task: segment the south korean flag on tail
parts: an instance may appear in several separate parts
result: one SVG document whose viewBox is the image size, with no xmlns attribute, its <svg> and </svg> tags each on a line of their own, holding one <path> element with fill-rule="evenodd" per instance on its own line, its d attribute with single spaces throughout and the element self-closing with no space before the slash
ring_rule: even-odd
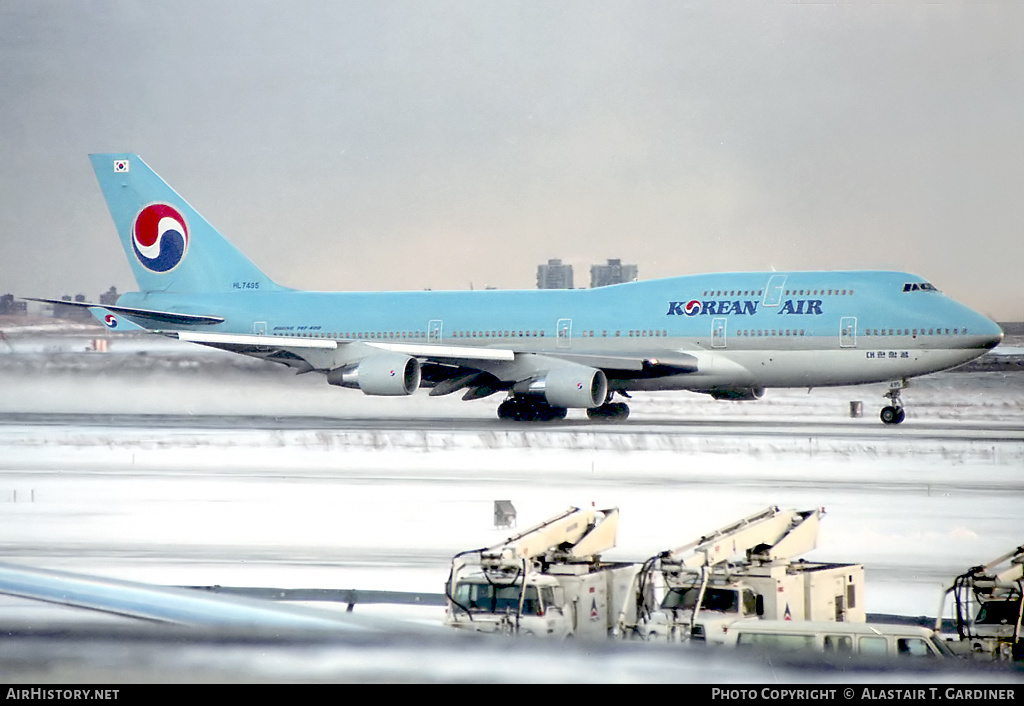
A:
<svg viewBox="0 0 1024 706">
<path fill-rule="evenodd" d="M 113 171 L 116 173 L 129 173 L 129 160 L 125 159 L 120 160 L 115 160 L 113 163 Z"/>
</svg>

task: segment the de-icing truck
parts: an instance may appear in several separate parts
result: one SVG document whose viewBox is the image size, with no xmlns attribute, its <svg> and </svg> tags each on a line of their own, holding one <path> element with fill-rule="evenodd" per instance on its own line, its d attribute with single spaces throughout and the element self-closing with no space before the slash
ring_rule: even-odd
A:
<svg viewBox="0 0 1024 706">
<path fill-rule="evenodd" d="M 953 584 L 943 593 L 935 628 L 940 631 L 947 598 L 953 596 L 954 619 L 958 640 L 954 639 L 947 643 L 955 652 L 978 659 L 1024 661 L 1024 633 L 1021 626 L 1024 618 L 1024 544 L 987 564 L 974 567 L 954 579 Z"/>
<path fill-rule="evenodd" d="M 626 592 L 632 589 L 639 564 L 602 562 L 599 554 L 615 546 L 618 520 L 618 508 L 600 510 L 574 507 L 494 546 L 460 553 L 454 557 L 446 589 L 447 604 L 445 624 L 452 627 L 479 631 L 558 638 L 606 638 L 620 617 L 623 604 L 636 602 L 626 600 Z"/>
<path fill-rule="evenodd" d="M 759 617 L 765 619 L 864 622 L 866 618 L 863 602 L 864 574 L 863 565 L 793 561 L 792 557 L 815 548 L 822 510 L 800 511 L 770 507 L 678 548 L 661 553 L 644 562 L 631 593 L 636 603 L 625 608 L 618 627 L 623 636 L 674 642 L 693 640 L 710 644 L 723 642 L 730 623 L 743 618 Z"/>
</svg>

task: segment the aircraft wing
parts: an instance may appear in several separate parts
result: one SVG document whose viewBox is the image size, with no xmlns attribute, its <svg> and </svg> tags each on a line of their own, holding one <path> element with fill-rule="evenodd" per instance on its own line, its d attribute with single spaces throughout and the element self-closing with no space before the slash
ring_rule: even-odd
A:
<svg viewBox="0 0 1024 706">
<path fill-rule="evenodd" d="M 548 371 L 569 364 L 602 370 L 609 379 L 652 378 L 696 372 L 699 359 L 686 353 L 667 351 L 646 355 L 594 354 L 558 350 L 541 352 L 519 351 L 509 348 L 458 345 L 408 341 L 350 340 L 289 336 L 149 329 L 154 333 L 159 333 L 185 341 L 283 364 L 301 373 L 317 370 L 324 372 L 372 358 L 376 354 L 401 354 L 420 360 L 421 386 L 431 388 L 430 396 L 441 396 L 464 390 L 463 399 L 479 399 L 541 377 Z"/>
<path fill-rule="evenodd" d="M 337 341 L 330 339 L 318 339 L 289 336 L 272 336 L 253 334 L 227 334 L 208 332 L 178 331 L 161 332 L 185 342 L 196 343 L 241 353 L 261 353 L 271 349 L 286 350 L 290 348 L 305 349 L 336 349 L 339 345 Z"/>
<path fill-rule="evenodd" d="M 301 357 L 311 350 L 333 350 L 356 344 L 366 348 L 401 353 L 426 360 L 441 361 L 514 361 L 516 353 L 508 349 L 501 349 L 421 343 L 409 343 L 360 340 L 356 341 L 310 338 L 291 336 L 271 336 L 255 334 L 227 334 L 211 332 L 183 331 L 161 331 L 166 335 L 185 341 L 273 360 L 282 355 Z"/>
<path fill-rule="evenodd" d="M 657 369 L 669 374 L 676 374 L 696 372 L 698 368 L 698 361 L 695 356 L 683 353 L 673 352 L 666 352 L 654 354 L 650 356 L 635 356 L 584 354 L 578 354 L 554 352 L 546 352 L 544 355 L 592 367 L 599 368 L 607 372 L 627 371 L 640 372 L 652 372 Z"/>
<path fill-rule="evenodd" d="M 697 359 L 691 355 L 679 353 L 670 353 L 654 356 L 636 356 L 583 354 L 555 351 L 545 351 L 541 353 L 522 352 L 506 349 L 450 345 L 393 343 L 380 343 L 370 341 L 365 345 L 385 350 L 405 353 L 409 355 L 439 362 L 454 360 L 467 362 L 478 361 L 497 361 L 512 362 L 518 357 L 534 355 L 566 361 L 610 371 L 641 371 L 656 366 L 673 368 L 676 373 L 693 372 L 697 370 Z"/>
<path fill-rule="evenodd" d="M 400 353 L 432 362 L 473 367 L 474 363 L 487 364 L 487 368 L 495 368 L 494 364 L 511 363 L 519 358 L 536 355 L 593 367 L 607 371 L 638 372 L 663 369 L 674 374 L 697 371 L 697 358 L 689 354 L 670 352 L 649 356 L 639 356 L 584 354 L 558 351 L 538 353 L 516 351 L 512 349 L 411 342 L 389 342 L 368 340 L 350 341 L 289 336 L 272 336 L 253 334 L 227 334 L 212 332 L 182 331 L 168 331 L 164 334 L 186 341 L 265 358 L 272 352 L 289 353 L 302 357 L 302 352 L 311 349 L 333 350 L 356 343 L 367 348 Z"/>
<path fill-rule="evenodd" d="M 272 336 L 253 334 L 225 334 L 212 332 L 168 331 L 164 334 L 186 341 L 243 353 L 264 353 L 269 349 L 287 350 L 292 349 L 336 349 L 356 342 L 369 348 L 401 353 L 426 360 L 440 362 L 456 361 L 467 362 L 512 362 L 519 356 L 536 355 L 529 352 L 518 352 L 513 349 L 424 343 L 368 341 L 338 341 L 331 339 L 306 338 L 293 336 Z M 598 368 L 617 371 L 640 371 L 653 366 L 668 367 L 679 373 L 697 371 L 697 358 L 689 354 L 669 352 L 651 356 L 598 355 L 547 351 L 536 354 Z"/>
<path fill-rule="evenodd" d="M 190 589 L 161 586 L 51 570 L 32 568 L 3 563 L 0 567 L 0 593 L 43 602 L 84 609 L 152 622 L 192 626 L 243 627 L 360 632 L 392 630 L 396 621 L 382 621 L 366 616 L 355 616 L 234 596 L 229 596 Z"/>
</svg>

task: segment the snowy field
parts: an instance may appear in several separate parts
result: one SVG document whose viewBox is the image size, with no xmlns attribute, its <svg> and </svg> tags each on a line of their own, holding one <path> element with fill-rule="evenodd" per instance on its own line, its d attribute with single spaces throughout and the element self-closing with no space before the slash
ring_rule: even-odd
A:
<svg viewBox="0 0 1024 706">
<path fill-rule="evenodd" d="M 576 504 L 621 508 L 619 543 L 606 559 L 642 560 L 767 506 L 827 508 L 817 547 L 807 559 L 865 564 L 867 612 L 934 617 L 942 589 L 958 574 L 1024 543 L 1024 373 L 945 373 L 918 380 L 904 394 L 908 420 L 899 427 L 885 427 L 877 420 L 883 386 L 805 390 L 771 390 L 758 402 L 719 402 L 691 393 L 636 394 L 628 423 L 603 427 L 586 424 L 577 410 L 564 423 L 521 426 L 494 417 L 495 398 L 466 403 L 456 397 L 376 399 L 326 385 L 321 375 L 298 376 L 274 366 L 166 342 L 160 348 L 115 340 L 107 353 L 79 352 L 80 337 L 40 339 L 8 336 L 11 350 L 0 354 L 0 561 L 163 584 L 375 589 L 440 593 L 453 553 L 499 542 L 511 531 L 492 527 L 493 501 L 511 500 L 522 528 Z M 440 620 L 440 610 L 362 606 L 356 609 L 429 622 Z M 864 417 L 850 418 L 850 401 L 864 401 Z"/>
</svg>

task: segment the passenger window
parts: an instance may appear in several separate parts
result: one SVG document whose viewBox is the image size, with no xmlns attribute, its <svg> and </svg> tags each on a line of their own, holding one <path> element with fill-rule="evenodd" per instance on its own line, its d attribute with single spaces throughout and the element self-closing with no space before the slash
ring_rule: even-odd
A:
<svg viewBox="0 0 1024 706">
<path fill-rule="evenodd" d="M 824 639 L 824 651 L 833 653 L 846 654 L 852 653 L 852 638 L 849 636 L 835 635 L 826 635 Z"/>
<path fill-rule="evenodd" d="M 930 657 L 934 656 L 929 647 L 926 641 L 920 638 L 899 638 L 897 641 L 897 647 L 898 655 L 902 656 L 919 657 Z"/>
<path fill-rule="evenodd" d="M 795 651 L 810 650 L 814 647 L 813 637 L 805 635 L 768 634 L 748 633 L 741 633 L 736 641 L 738 646 L 750 647 L 791 652 Z"/>
<path fill-rule="evenodd" d="M 858 639 L 859 653 L 863 655 L 873 655 L 884 656 L 888 653 L 887 640 L 885 637 L 865 636 Z"/>
</svg>

